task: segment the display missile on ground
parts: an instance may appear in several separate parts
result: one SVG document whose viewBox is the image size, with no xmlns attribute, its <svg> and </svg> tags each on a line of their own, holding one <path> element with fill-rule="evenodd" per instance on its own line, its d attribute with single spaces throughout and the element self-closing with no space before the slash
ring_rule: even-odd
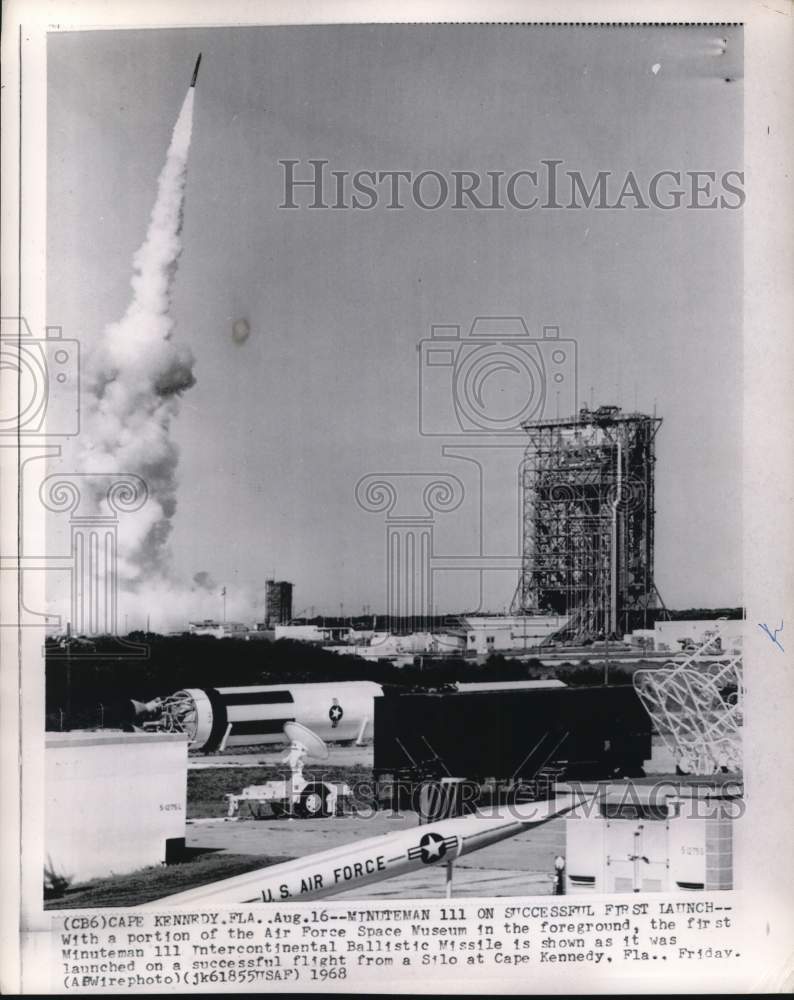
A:
<svg viewBox="0 0 794 1000">
<path fill-rule="evenodd" d="M 199 53 L 194 69 L 190 84 L 191 88 L 195 87 L 200 64 L 202 56 L 202 53 Z"/>
<path fill-rule="evenodd" d="M 208 753 L 237 746 L 284 743 L 283 726 L 285 722 L 299 721 L 330 741 L 362 740 L 368 732 L 371 737 L 374 724 L 376 700 L 385 693 L 382 685 L 369 681 L 343 681 L 336 682 L 184 689 L 166 697 L 145 702 L 131 700 L 131 713 L 126 722 L 143 727 L 145 718 L 160 714 L 160 728 L 167 732 L 187 732 L 191 749 Z M 565 686 L 560 680 L 526 681 L 459 684 L 460 692 L 499 690 L 504 687 L 518 690 Z M 150 718 L 147 727 L 151 729 L 155 720 Z"/>
<path fill-rule="evenodd" d="M 297 721 L 309 727 L 325 740 L 338 741 L 362 739 L 367 729 L 372 729 L 376 698 L 384 693 L 381 685 L 368 681 L 345 681 L 326 683 L 301 683 L 281 685 L 256 685 L 180 690 L 162 700 L 158 699 L 145 703 L 132 700 L 132 725 L 143 725 L 146 716 L 160 712 L 159 728 L 163 731 L 187 733 L 191 749 L 207 753 L 232 747 L 283 743 L 285 739 L 283 728 L 285 723 Z"/>
<path fill-rule="evenodd" d="M 571 811 L 583 802 L 585 795 L 562 795 L 552 801 L 497 806 L 490 810 L 462 817 L 449 819 L 340 846 L 311 855 L 222 880 L 144 904 L 145 909 L 162 906 L 198 906 L 238 903 L 275 903 L 291 900 L 299 901 L 329 896 L 402 875 L 443 862 L 448 864 L 463 856 L 546 823 Z"/>
</svg>

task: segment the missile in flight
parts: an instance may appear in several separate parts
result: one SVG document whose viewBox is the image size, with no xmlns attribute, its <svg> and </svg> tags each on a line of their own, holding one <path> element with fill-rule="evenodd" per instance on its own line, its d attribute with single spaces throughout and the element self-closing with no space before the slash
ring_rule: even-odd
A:
<svg viewBox="0 0 794 1000">
<path fill-rule="evenodd" d="M 200 52 L 196 61 L 193 72 L 190 84 L 191 89 L 195 87 L 200 64 L 202 56 L 202 53 Z"/>
</svg>

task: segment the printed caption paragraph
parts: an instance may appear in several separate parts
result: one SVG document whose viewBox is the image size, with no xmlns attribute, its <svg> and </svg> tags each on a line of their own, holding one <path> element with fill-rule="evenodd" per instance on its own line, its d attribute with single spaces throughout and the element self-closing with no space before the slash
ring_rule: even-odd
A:
<svg viewBox="0 0 794 1000">
<path fill-rule="evenodd" d="M 203 990 L 232 989 L 344 989 L 346 984 L 382 984 L 390 972 L 407 982 L 442 970 L 466 976 L 470 983 L 502 974 L 507 982 L 520 971 L 541 972 L 574 967 L 610 979 L 616 971 L 650 974 L 674 963 L 719 965 L 726 976 L 742 953 L 741 936 L 724 894 L 694 900 L 608 901 L 523 903 L 486 901 L 425 905 L 343 904 L 319 907 L 254 907 L 195 912 L 111 911 L 76 912 L 52 918 L 51 990 L 79 993 L 110 989 L 142 991 L 157 987 Z"/>
</svg>

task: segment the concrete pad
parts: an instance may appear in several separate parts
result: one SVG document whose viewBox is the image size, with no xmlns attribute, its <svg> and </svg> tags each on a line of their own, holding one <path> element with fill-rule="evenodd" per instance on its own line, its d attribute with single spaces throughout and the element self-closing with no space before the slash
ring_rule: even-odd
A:
<svg viewBox="0 0 794 1000">
<path fill-rule="evenodd" d="M 464 874 L 456 865 L 453 873 L 452 898 L 478 898 L 494 896 L 546 895 L 551 893 L 552 879 L 521 871 L 477 872 L 473 874 L 468 871 Z M 382 899 L 411 899 L 442 898 L 446 897 L 446 866 L 435 866 L 425 871 L 416 872 L 338 895 L 332 898 L 341 900 Z"/>
<path fill-rule="evenodd" d="M 408 812 L 397 815 L 385 811 L 374 814 L 371 818 L 351 817 L 310 820 L 245 820 L 234 822 L 212 820 L 187 825 L 187 846 L 213 848 L 234 853 L 263 854 L 271 856 L 302 857 L 337 846 L 379 835 L 419 827 L 417 814 Z M 555 819 L 543 825 L 464 857 L 455 863 L 453 878 L 453 896 L 465 897 L 549 894 L 552 888 L 555 856 L 565 853 L 565 819 Z M 446 867 L 438 865 L 349 892 L 334 898 L 366 899 L 389 898 L 442 898 L 446 892 Z"/>
<path fill-rule="evenodd" d="M 225 752 L 221 754 L 189 754 L 188 759 L 188 768 L 197 770 L 236 767 L 283 767 L 288 747 L 285 745 L 277 747 L 260 747 L 248 752 Z M 330 766 L 373 767 L 374 748 L 371 743 L 361 746 L 328 744 L 329 756 L 326 762 Z"/>
</svg>

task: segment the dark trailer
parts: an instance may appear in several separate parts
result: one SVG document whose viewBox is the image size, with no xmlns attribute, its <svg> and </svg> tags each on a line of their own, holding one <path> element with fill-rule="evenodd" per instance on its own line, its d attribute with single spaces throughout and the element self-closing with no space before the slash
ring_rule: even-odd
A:
<svg viewBox="0 0 794 1000">
<path fill-rule="evenodd" d="M 644 762 L 651 757 L 651 721 L 632 686 L 468 692 L 389 694 L 375 700 L 375 722 L 374 769 L 382 793 L 392 781 L 413 783 L 450 777 L 468 779 L 484 785 L 496 781 L 500 786 L 537 781 L 540 775 L 562 779 L 593 779 L 642 776 Z"/>
</svg>

